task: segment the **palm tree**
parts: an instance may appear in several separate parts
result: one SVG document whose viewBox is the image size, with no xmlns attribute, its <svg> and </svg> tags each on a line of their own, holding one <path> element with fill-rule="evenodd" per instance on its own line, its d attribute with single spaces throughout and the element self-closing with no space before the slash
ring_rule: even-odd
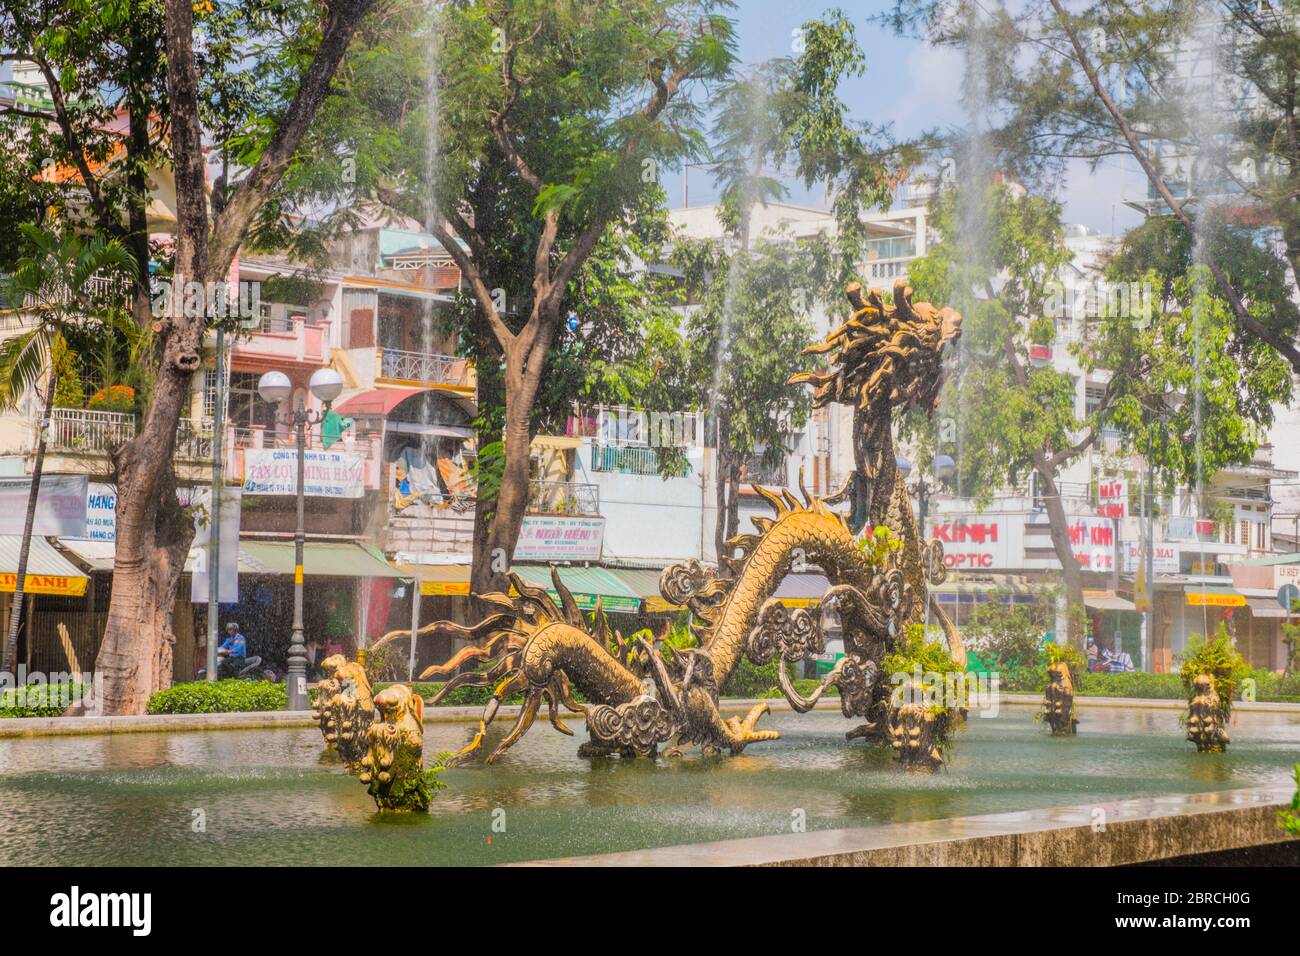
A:
<svg viewBox="0 0 1300 956">
<path fill-rule="evenodd" d="M 5 283 L 6 298 L 30 327 L 0 344 L 0 412 L 15 408 L 24 394 L 38 391 L 42 377 L 46 377 L 43 405 L 7 637 L 0 661 L 0 670 L 9 670 L 15 653 L 24 599 L 25 578 L 53 402 L 61 373 L 70 359 L 65 333 L 72 329 L 109 332 L 121 324 L 125 308 L 113 302 L 113 278 L 134 279 L 136 265 L 132 256 L 118 241 L 55 234 L 28 223 L 18 226 L 31 253 L 20 259 Z"/>
</svg>

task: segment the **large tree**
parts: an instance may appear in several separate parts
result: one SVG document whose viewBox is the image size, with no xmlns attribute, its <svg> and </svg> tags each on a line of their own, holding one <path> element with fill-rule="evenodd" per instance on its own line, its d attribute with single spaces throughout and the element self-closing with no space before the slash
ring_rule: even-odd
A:
<svg viewBox="0 0 1300 956">
<path fill-rule="evenodd" d="M 1104 431 L 1114 436 L 1118 451 L 1148 455 L 1167 486 L 1201 483 L 1227 464 L 1249 461 L 1271 417 L 1273 404 L 1291 397 L 1286 365 L 1270 347 L 1240 330 L 1207 270 L 1194 264 L 1190 241 L 1178 223 L 1157 219 L 1127 236 L 1102 275 L 1082 276 L 1089 298 L 1065 288 L 1063 278 L 1074 257 L 1064 243 L 1059 205 L 1034 196 L 1019 196 L 1006 186 L 993 185 L 971 198 L 945 192 L 936 203 L 934 223 L 939 239 L 909 270 L 919 295 L 954 304 L 964 315 L 961 360 L 943 399 L 943 415 L 953 420 L 961 440 L 957 463 L 964 493 L 985 501 L 1031 472 L 1037 475 L 1067 599 L 1074 609 L 1082 605 L 1082 573 L 1073 550 L 1059 472 L 1099 445 Z M 1215 253 L 1241 275 L 1258 308 L 1292 312 L 1279 271 L 1266 269 L 1267 254 L 1237 236 L 1221 235 L 1214 242 Z M 1037 367 L 1028 359 L 1031 344 L 1070 349 L 1085 374 L 1105 384 L 1102 395 L 1083 409 L 1072 376 L 1052 365 Z M 981 243 L 969 243 L 962 226 L 972 218 L 982 222 Z M 929 431 L 929 442 L 956 453 L 952 438 Z M 1123 284 L 1126 295 L 1095 295 L 1108 282 Z M 1065 318 L 1071 319 L 1073 336 L 1057 341 Z M 1167 396 L 1192 396 L 1175 411 Z M 1076 614 L 1070 615 L 1072 638 L 1080 642 Z"/>
<path fill-rule="evenodd" d="M 1148 181 L 1153 199 L 1191 235 L 1202 237 L 1223 221 L 1270 227 L 1281 237 L 1278 253 L 1295 273 L 1300 263 L 1300 147 L 1296 93 L 1300 79 L 1300 36 L 1294 0 L 1158 0 L 1135 7 L 1124 0 L 1039 0 L 1017 5 L 988 5 L 962 0 L 899 0 L 880 18 L 901 31 L 914 32 L 935 43 L 963 49 L 970 65 L 971 93 L 991 126 L 985 138 L 997 167 L 1039 184 L 1060 179 L 1074 160 L 1095 166 L 1116 155 L 1134 160 Z M 1209 243 L 1199 242 L 1195 252 L 1241 332 L 1269 345 L 1300 374 L 1296 318 L 1289 310 L 1257 310 L 1241 278 Z"/>
<path fill-rule="evenodd" d="M 494 515 L 475 547 L 473 586 L 478 592 L 501 589 L 527 504 L 533 411 L 564 316 L 569 285 L 607 231 L 637 213 L 646 194 L 658 191 L 658 170 L 697 152 L 701 142 L 692 87 L 725 76 L 732 63 L 731 22 L 716 12 L 728 4 L 654 1 L 575 3 L 552 2 L 490 2 L 441 9 L 436 111 L 430 118 L 439 154 L 422 182 L 435 208 L 430 226 L 460 268 L 475 304 L 479 350 L 500 362 L 503 415 L 501 478 L 495 502 L 480 494 L 478 508 Z M 527 252 L 527 275 L 499 273 L 500 247 L 507 239 Z"/>
<path fill-rule="evenodd" d="M 192 530 L 176 502 L 171 464 L 178 425 L 187 407 L 191 377 L 199 369 L 204 338 L 218 304 L 199 293 L 203 308 L 194 308 L 193 290 L 219 288 L 261 207 L 291 164 L 359 24 L 375 0 L 332 0 L 288 5 L 251 3 L 216 9 L 214 31 L 241 32 L 262 42 L 247 44 L 244 57 L 226 68 L 261 76 L 264 112 L 248 117 L 240 152 L 244 173 L 217 212 L 209 208 L 203 118 L 218 77 L 200 71 L 200 61 L 216 69 L 220 61 L 203 59 L 209 35 L 195 19 L 209 9 L 184 0 L 165 0 L 162 42 L 166 63 L 168 144 L 176 188 L 176 223 L 170 258 L 170 299 L 150 324 L 155 334 L 157 368 L 149 404 L 136 437 L 118 450 L 114 458 L 117 486 L 117 530 L 113 590 L 97 666 L 104 676 L 104 704 L 107 714 L 142 713 L 150 694 L 170 681 L 172 666 L 172 609 Z"/>
</svg>

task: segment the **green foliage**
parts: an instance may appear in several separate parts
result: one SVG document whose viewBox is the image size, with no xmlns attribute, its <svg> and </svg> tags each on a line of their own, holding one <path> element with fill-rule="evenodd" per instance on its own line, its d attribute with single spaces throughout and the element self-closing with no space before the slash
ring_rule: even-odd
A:
<svg viewBox="0 0 1300 956">
<path fill-rule="evenodd" d="M 912 623 L 899 639 L 892 650 L 886 653 L 881 660 L 881 675 L 905 674 L 911 676 L 919 665 L 922 674 L 936 673 L 941 675 L 958 674 L 964 672 L 955 663 L 943 642 L 926 640 L 924 625 Z"/>
<path fill-rule="evenodd" d="M 82 687 L 78 684 L 38 684 L 6 691 L 0 695 L 0 718 L 58 717 L 74 702 L 81 699 Z"/>
<path fill-rule="evenodd" d="M 1050 642 L 1042 646 L 1045 664 L 1049 667 L 1059 663 L 1065 663 L 1070 673 L 1072 680 L 1077 688 L 1081 675 L 1087 671 L 1087 657 L 1071 645 Z"/>
<path fill-rule="evenodd" d="M 92 291 L 91 278 L 131 278 L 135 272 L 135 264 L 119 241 L 57 234 L 24 222 L 18 226 L 28 252 L 17 263 L 12 274 L 5 278 L 3 298 L 25 303 L 23 311 L 34 327 L 0 343 L 0 410 L 14 407 L 24 393 L 36 388 L 52 365 L 76 380 L 77 372 L 68 345 L 70 336 L 113 336 L 122 309 L 109 298 Z"/>
<path fill-rule="evenodd" d="M 962 628 L 963 641 L 988 667 L 1002 671 L 1037 664 L 1045 633 L 1051 626 L 1052 605 L 1049 600 L 1033 604 L 1011 603 L 1011 594 L 996 592 L 975 606 L 968 622 Z"/>
<path fill-rule="evenodd" d="M 367 679 L 373 688 L 378 688 L 382 682 L 398 680 L 405 676 L 408 660 L 393 643 L 367 647 L 363 666 Z"/>
<path fill-rule="evenodd" d="M 720 696 L 745 699 L 781 696 L 779 689 L 777 668 L 781 666 L 778 659 L 763 665 L 756 665 L 746 657 L 742 656 L 728 679 L 720 690 Z"/>
<path fill-rule="evenodd" d="M 1293 836 L 1300 837 L 1300 764 L 1296 764 L 1293 777 L 1297 785 L 1297 791 L 1293 798 L 1289 809 L 1279 812 L 1278 826 Z"/>
<path fill-rule="evenodd" d="M 250 681 L 234 679 L 226 679 L 213 682 L 199 681 L 177 684 L 151 695 L 147 705 L 147 714 L 194 714 L 283 710 L 287 705 L 287 695 L 284 685 L 267 681 Z"/>
<path fill-rule="evenodd" d="M 1194 694 L 1193 681 L 1200 674 L 1208 674 L 1213 677 L 1216 690 L 1221 700 L 1225 715 L 1231 714 L 1231 705 L 1241 681 L 1250 675 L 1250 669 L 1236 648 L 1224 625 L 1220 624 L 1217 633 L 1211 638 L 1193 634 L 1183 653 L 1183 660 L 1179 671 L 1187 698 L 1191 699 Z"/>
</svg>

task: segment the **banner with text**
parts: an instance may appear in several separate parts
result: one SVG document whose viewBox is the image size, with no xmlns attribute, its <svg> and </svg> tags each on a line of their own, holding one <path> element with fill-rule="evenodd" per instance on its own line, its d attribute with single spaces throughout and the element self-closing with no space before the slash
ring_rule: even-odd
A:
<svg viewBox="0 0 1300 956">
<path fill-rule="evenodd" d="M 514 554 L 514 561 L 599 560 L 602 554 L 603 534 L 605 521 L 604 517 L 526 515 L 524 519 Z"/>
<path fill-rule="evenodd" d="M 304 457 L 305 496 L 341 498 L 360 498 L 364 496 L 365 460 L 361 454 L 336 451 L 308 450 Z M 295 449 L 249 449 L 244 452 L 244 495 L 294 496 L 297 491 L 297 453 Z"/>
<path fill-rule="evenodd" d="M 38 493 L 32 533 L 39 536 L 82 537 L 86 532 L 88 480 L 86 476 L 60 475 L 44 475 Z M 29 477 L 0 478 L 0 535 L 23 535 L 31 482 Z"/>
</svg>

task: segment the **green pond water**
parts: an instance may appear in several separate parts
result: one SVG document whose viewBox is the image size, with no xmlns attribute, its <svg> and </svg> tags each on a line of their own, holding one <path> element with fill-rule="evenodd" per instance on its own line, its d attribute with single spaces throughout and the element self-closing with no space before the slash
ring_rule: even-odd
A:
<svg viewBox="0 0 1300 956">
<path fill-rule="evenodd" d="M 1300 760 L 1300 714 L 1237 713 L 1227 754 L 1199 756 L 1183 738 L 1174 710 L 1085 710 L 1078 738 L 1052 739 L 1029 707 L 1005 706 L 995 719 L 971 718 L 958 740 L 947 771 L 928 776 L 903 774 L 886 750 L 842 738 L 850 724 L 834 712 L 768 715 L 759 726 L 780 729 L 782 740 L 752 745 L 743 755 L 633 761 L 580 759 L 575 751 L 586 735 L 576 721 L 577 737 L 564 737 L 542 721 L 494 766 L 474 765 L 449 771 L 428 816 L 380 816 L 360 782 L 323 760 L 320 734 L 310 729 L 50 737 L 0 741 L 0 864 L 247 865 L 310 864 L 487 864 L 790 832 L 794 812 L 802 810 L 808 830 L 918 820 L 1287 783 L 1291 765 Z M 472 732 L 468 724 L 431 724 L 425 728 L 428 752 L 458 748 Z M 504 833 L 492 828 L 497 808 L 504 809 Z"/>
</svg>

